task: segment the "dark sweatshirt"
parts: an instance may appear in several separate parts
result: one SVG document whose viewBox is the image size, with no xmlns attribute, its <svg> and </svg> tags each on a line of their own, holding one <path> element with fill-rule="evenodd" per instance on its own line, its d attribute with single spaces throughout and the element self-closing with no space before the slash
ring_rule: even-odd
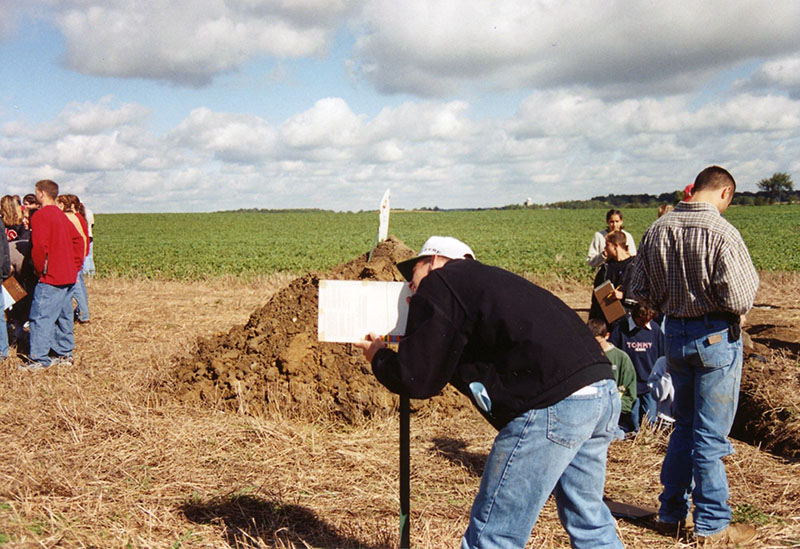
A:
<svg viewBox="0 0 800 549">
<path fill-rule="evenodd" d="M 585 386 L 604 379 L 614 379 L 611 366 L 601 348 L 579 316 L 553 294 L 510 272 L 472 260 L 453 260 L 425 277 L 411 300 L 406 332 L 397 352 L 387 349 L 380 349 L 373 358 L 372 367 L 377 379 L 394 393 L 406 392 L 411 398 L 426 398 L 436 395 L 449 382 L 467 396 L 492 425 L 499 429 L 525 411 L 551 406 Z"/>
</svg>

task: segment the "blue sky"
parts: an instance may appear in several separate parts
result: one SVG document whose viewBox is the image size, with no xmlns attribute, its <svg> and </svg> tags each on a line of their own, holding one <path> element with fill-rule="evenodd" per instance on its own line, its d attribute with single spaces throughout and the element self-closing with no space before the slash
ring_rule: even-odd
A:
<svg viewBox="0 0 800 549">
<path fill-rule="evenodd" d="M 717 1 L 690 3 L 557 1 L 315 0 L 0 0 L 0 180 L 6 193 L 29 193 L 37 179 L 51 178 L 99 212 L 206 211 L 244 207 L 279 208 L 309 207 L 339 210 L 377 209 L 383 190 L 391 187 L 393 207 L 490 207 L 532 200 L 543 203 L 614 193 L 660 193 L 682 188 L 704 167 L 715 162 L 730 169 L 742 190 L 755 190 L 757 181 L 779 170 L 800 176 L 800 3 L 793 0 L 771 2 Z"/>
</svg>

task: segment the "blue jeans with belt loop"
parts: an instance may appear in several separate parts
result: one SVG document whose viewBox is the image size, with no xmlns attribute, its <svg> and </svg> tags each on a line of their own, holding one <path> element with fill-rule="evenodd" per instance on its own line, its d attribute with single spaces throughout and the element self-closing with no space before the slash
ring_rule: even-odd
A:
<svg viewBox="0 0 800 549">
<path fill-rule="evenodd" d="M 623 548 L 616 533 L 615 522 L 603 500 L 607 452 L 608 446 L 615 436 L 621 405 L 618 390 L 613 380 L 602 380 L 586 387 L 548 408 L 530 410 L 517 417 L 500 430 L 487 460 L 478 493 L 472 507 L 469 524 L 461 543 L 462 549 L 473 548 L 524 548 L 541 511 L 550 494 L 554 494 L 560 520 L 570 537 L 572 548 Z"/>
<path fill-rule="evenodd" d="M 659 520 L 667 522 L 678 522 L 688 515 L 690 494 L 695 506 L 694 515 L 695 533 L 700 536 L 708 536 L 726 529 L 731 519 L 731 509 L 727 502 L 729 493 L 727 477 L 722 458 L 734 452 L 728 437 L 737 408 L 742 366 L 742 338 L 732 341 L 729 332 L 729 325 L 725 320 L 668 318 L 666 323 L 667 365 L 675 391 L 673 406 L 674 425 L 661 471 L 661 481 L 664 487 L 660 500 Z"/>
</svg>

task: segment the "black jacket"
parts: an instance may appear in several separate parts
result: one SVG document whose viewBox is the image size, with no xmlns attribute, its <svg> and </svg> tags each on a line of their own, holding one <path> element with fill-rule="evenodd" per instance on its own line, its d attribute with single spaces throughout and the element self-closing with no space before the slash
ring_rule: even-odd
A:
<svg viewBox="0 0 800 549">
<path fill-rule="evenodd" d="M 421 283 L 411 300 L 406 332 L 397 353 L 389 349 L 380 349 L 372 361 L 373 371 L 379 381 L 394 393 L 406 392 L 411 398 L 426 398 L 436 395 L 449 382 L 468 397 L 490 423 L 499 429 L 523 412 L 553 405 L 584 386 L 603 379 L 613 379 L 611 366 L 601 348 L 579 316 L 553 294 L 510 272 L 472 260 L 455 260 L 431 272 Z M 485 405 L 486 396 L 491 404 Z"/>
<path fill-rule="evenodd" d="M 595 288 L 607 280 L 620 289 L 624 293 L 623 301 L 623 305 L 627 305 L 627 289 L 629 282 L 634 257 L 632 256 L 622 261 L 609 261 L 600 266 L 593 282 L 593 288 Z M 592 293 L 589 318 L 597 318 L 605 320 L 602 310 L 593 291 Z"/>
<path fill-rule="evenodd" d="M 6 280 L 11 274 L 11 262 L 8 242 L 5 231 L 5 226 L 1 219 L 0 221 L 0 240 L 0 281 Z M 0 303 L 2 303 L 1 299 Z M 2 314 L 1 310 L 0 314 Z"/>
</svg>

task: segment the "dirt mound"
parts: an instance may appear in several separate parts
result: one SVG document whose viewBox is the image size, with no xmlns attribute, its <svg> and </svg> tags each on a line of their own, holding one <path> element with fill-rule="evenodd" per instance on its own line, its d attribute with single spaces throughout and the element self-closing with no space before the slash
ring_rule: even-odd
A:
<svg viewBox="0 0 800 549">
<path fill-rule="evenodd" d="M 415 255 L 413 251 L 392 236 L 376 248 L 368 263 L 366 254 L 324 273 L 310 273 L 293 281 L 253 313 L 245 325 L 233 327 L 229 332 L 199 339 L 196 352 L 190 356 L 179 359 L 176 371 L 179 397 L 182 401 L 220 403 L 251 413 L 260 413 L 276 408 L 292 415 L 315 417 L 332 415 L 349 423 L 395 410 L 397 399 L 376 381 L 361 351 L 350 344 L 318 343 L 317 338 L 318 288 L 320 279 L 403 281 L 394 264 Z M 449 387 L 432 405 L 451 405 L 462 409 L 466 401 Z"/>
</svg>

